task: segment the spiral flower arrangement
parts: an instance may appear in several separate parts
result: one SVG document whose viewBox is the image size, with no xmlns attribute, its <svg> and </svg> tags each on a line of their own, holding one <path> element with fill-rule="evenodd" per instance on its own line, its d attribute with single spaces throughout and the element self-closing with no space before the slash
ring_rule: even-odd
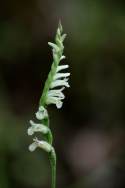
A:
<svg viewBox="0 0 125 188">
<path fill-rule="evenodd" d="M 46 80 L 44 88 L 40 99 L 39 106 L 38 110 L 35 115 L 38 122 L 40 123 L 35 123 L 34 121 L 30 120 L 30 127 L 29 127 L 27 132 L 29 136 L 33 135 L 37 132 L 41 132 L 44 136 L 45 140 L 39 140 L 37 137 L 33 138 L 33 143 L 29 146 L 29 150 L 32 152 L 37 148 L 38 148 L 42 149 L 48 153 L 51 165 L 52 173 L 52 183 L 51 188 L 56 188 L 56 154 L 55 150 L 53 146 L 53 138 L 52 133 L 50 129 L 49 122 L 49 117 L 47 109 L 48 104 L 55 104 L 58 109 L 62 107 L 63 103 L 63 99 L 65 98 L 63 91 L 65 87 L 69 87 L 68 78 L 70 75 L 70 73 L 61 72 L 69 67 L 70 66 L 66 65 L 59 65 L 60 62 L 66 57 L 63 55 L 64 47 L 63 43 L 66 36 L 66 34 L 63 34 L 63 29 L 61 24 L 60 22 L 57 30 L 55 39 L 55 43 L 50 43 L 52 42 L 47 43 L 52 47 L 53 60 L 50 72 L 49 72 L 47 80 Z"/>
</svg>

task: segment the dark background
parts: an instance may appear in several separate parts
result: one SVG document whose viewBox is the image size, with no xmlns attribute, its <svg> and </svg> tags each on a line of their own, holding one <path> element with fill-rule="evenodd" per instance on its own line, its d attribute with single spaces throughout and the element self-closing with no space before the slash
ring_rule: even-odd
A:
<svg viewBox="0 0 125 188">
<path fill-rule="evenodd" d="M 67 57 L 65 63 L 69 64 L 71 73 L 70 82 L 71 89 L 64 90 L 66 97 L 62 110 L 57 110 L 55 106 L 50 106 L 49 110 L 51 122 L 51 126 L 54 136 L 54 143 L 57 153 L 57 161 L 58 165 L 57 176 L 57 188 L 118 188 L 125 187 L 125 89 L 125 2 L 112 0 L 58 0 L 54 1 L 32 0 L 6 0 L 0 2 L 0 188 L 49 188 L 51 174 L 47 154 L 40 150 L 30 153 L 27 148 L 32 141 L 27 135 L 27 129 L 29 126 L 29 120 L 35 117 L 34 113 L 37 111 L 39 99 L 48 73 L 50 69 L 52 58 L 51 50 L 46 43 L 49 41 L 53 41 L 58 24 L 59 19 L 61 19 L 64 30 L 68 35 L 65 44 L 65 53 Z"/>
</svg>

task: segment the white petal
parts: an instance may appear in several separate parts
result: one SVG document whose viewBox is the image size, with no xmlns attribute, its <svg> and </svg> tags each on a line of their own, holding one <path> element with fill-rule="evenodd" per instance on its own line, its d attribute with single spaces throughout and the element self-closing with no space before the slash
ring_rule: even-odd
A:
<svg viewBox="0 0 125 188">
<path fill-rule="evenodd" d="M 69 67 L 69 65 L 60 65 L 57 67 L 57 71 L 55 72 L 58 72 L 65 69 Z"/>
<path fill-rule="evenodd" d="M 57 108 L 61 108 L 63 103 L 60 98 L 56 97 L 48 97 L 46 101 L 46 104 L 55 104 Z"/>
<path fill-rule="evenodd" d="M 36 118 L 39 120 L 45 119 L 44 118 L 43 112 L 42 114 L 39 110 L 36 114 Z"/>
<path fill-rule="evenodd" d="M 34 123 L 31 119 L 30 122 L 31 126 L 28 130 L 28 135 L 33 135 L 35 131 L 36 132 L 42 132 L 43 134 L 47 134 L 49 132 L 49 128 L 46 126 L 42 124 L 40 124 Z"/>
<path fill-rule="evenodd" d="M 67 81 L 69 80 L 67 79 L 63 79 L 65 80 L 57 80 L 53 81 L 50 87 L 51 88 L 57 87 L 60 86 L 70 87 Z"/>
<path fill-rule="evenodd" d="M 56 73 L 55 77 L 54 75 L 54 80 L 61 78 L 65 78 L 71 75 L 69 74 L 71 73 Z"/>
<path fill-rule="evenodd" d="M 46 118 L 47 116 L 48 118 L 48 114 L 46 109 L 42 106 L 40 106 L 38 112 L 36 113 L 36 117 L 38 120 L 42 120 Z"/>
<path fill-rule="evenodd" d="M 49 90 L 48 95 L 48 97 L 58 97 L 62 99 L 66 98 L 65 97 L 63 93 L 61 92 L 64 90 L 64 86 L 63 88 L 55 90 Z"/>
<path fill-rule="evenodd" d="M 48 43 L 49 47 L 50 46 L 57 52 L 60 50 L 58 46 L 56 44 L 49 42 Z"/>
<path fill-rule="evenodd" d="M 36 138 L 34 139 L 33 139 L 35 143 L 37 146 L 38 147 L 42 148 L 44 150 L 49 153 L 50 152 L 53 150 L 53 147 L 45 141 L 40 141 Z"/>
<path fill-rule="evenodd" d="M 33 136 L 34 132 L 31 126 L 30 128 L 28 128 L 27 134 L 31 136 L 32 134 Z"/>
<path fill-rule="evenodd" d="M 58 101 L 56 104 L 56 107 L 59 109 L 62 107 L 63 103 L 62 101 Z"/>
<path fill-rule="evenodd" d="M 63 55 L 62 55 L 60 59 L 61 60 L 65 59 L 67 57 Z"/>
<path fill-rule="evenodd" d="M 39 145 L 35 142 L 33 142 L 29 147 L 29 151 L 33 152 L 38 146 Z"/>
<path fill-rule="evenodd" d="M 36 126 L 36 122 L 35 124 L 31 119 L 29 122 L 30 123 L 32 127 Z"/>
</svg>

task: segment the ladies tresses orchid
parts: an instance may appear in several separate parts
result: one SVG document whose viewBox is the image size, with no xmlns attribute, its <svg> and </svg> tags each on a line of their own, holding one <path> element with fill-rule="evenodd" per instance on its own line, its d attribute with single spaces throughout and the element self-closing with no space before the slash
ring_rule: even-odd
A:
<svg viewBox="0 0 125 188">
<path fill-rule="evenodd" d="M 29 136 L 32 136 L 34 133 L 39 132 L 43 134 L 44 134 L 45 141 L 41 140 L 39 140 L 36 138 L 33 139 L 33 143 L 29 146 L 29 150 L 32 152 L 37 148 L 41 148 L 49 154 L 50 161 L 52 169 L 52 187 L 50 188 L 56 188 L 56 155 L 54 147 L 52 146 L 53 142 L 53 137 L 51 131 L 49 127 L 49 118 L 48 113 L 46 107 L 50 104 L 55 104 L 57 108 L 61 108 L 63 103 L 63 99 L 65 98 L 63 91 L 66 87 L 70 87 L 68 82 L 68 78 L 71 74 L 66 72 L 61 72 L 63 71 L 69 67 L 68 65 L 59 65 L 60 61 L 62 61 L 66 57 L 63 55 L 64 47 L 63 43 L 66 36 L 67 35 L 63 34 L 62 35 L 63 31 L 61 24 L 59 24 L 56 35 L 55 39 L 55 43 L 48 42 L 50 43 L 47 43 L 52 47 L 53 61 L 50 72 L 49 71 L 48 77 L 45 83 L 44 89 L 40 99 L 39 108 L 35 115 L 36 115 L 36 119 L 40 121 L 40 123 L 36 123 L 31 120 L 30 119 L 30 124 L 31 126 L 29 127 L 27 132 Z"/>
</svg>

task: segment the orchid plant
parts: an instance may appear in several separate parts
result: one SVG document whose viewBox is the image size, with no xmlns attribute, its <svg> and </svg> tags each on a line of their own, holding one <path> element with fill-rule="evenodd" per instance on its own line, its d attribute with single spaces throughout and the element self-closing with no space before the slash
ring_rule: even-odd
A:
<svg viewBox="0 0 125 188">
<path fill-rule="evenodd" d="M 52 172 L 52 181 L 51 188 L 56 188 L 56 154 L 55 150 L 53 146 L 53 137 L 49 124 L 49 117 L 47 109 L 48 104 L 55 104 L 58 109 L 62 107 L 63 103 L 63 99 L 65 98 L 63 91 L 65 87 L 69 87 L 68 78 L 70 75 L 70 73 L 63 73 L 62 71 L 68 68 L 70 66 L 66 65 L 59 65 L 60 62 L 66 57 L 63 55 L 64 47 L 63 43 L 66 36 L 66 34 L 63 34 L 63 29 L 61 24 L 60 22 L 57 30 L 55 39 L 55 43 L 50 43 L 52 42 L 47 43 L 52 47 L 53 60 L 50 72 L 49 71 L 48 77 L 45 83 L 45 84 L 40 100 L 38 110 L 35 115 L 37 120 L 40 122 L 36 123 L 31 120 L 30 119 L 30 124 L 31 126 L 29 127 L 27 132 L 29 136 L 33 135 L 37 132 L 41 132 L 44 136 L 44 140 L 39 140 L 37 137 L 33 138 L 33 143 L 29 146 L 29 150 L 32 152 L 37 148 L 38 148 L 42 149 L 48 153 L 50 161 Z"/>
</svg>

